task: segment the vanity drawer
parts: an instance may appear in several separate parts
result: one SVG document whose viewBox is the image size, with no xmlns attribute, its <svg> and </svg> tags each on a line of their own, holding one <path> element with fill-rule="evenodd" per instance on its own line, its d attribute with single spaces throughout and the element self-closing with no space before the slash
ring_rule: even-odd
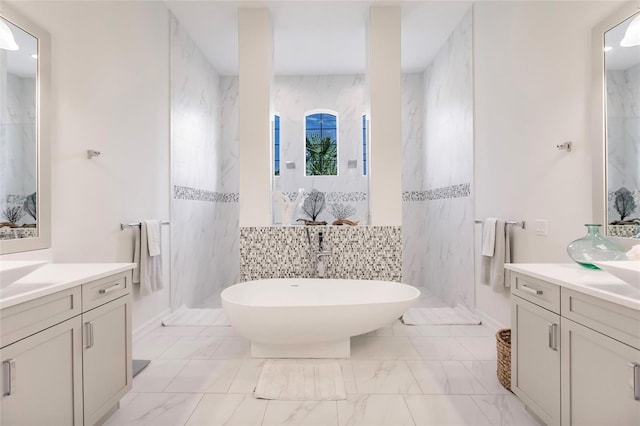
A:
<svg viewBox="0 0 640 426">
<path fill-rule="evenodd" d="M 82 285 L 82 310 L 85 312 L 108 302 L 114 300 L 131 292 L 131 272 L 129 271 L 114 275 Z"/>
<path fill-rule="evenodd" d="M 79 286 L 0 310 L 0 347 L 6 346 L 66 320 L 81 313 L 81 290 Z"/>
<path fill-rule="evenodd" d="M 547 282 L 538 279 L 512 272 L 511 279 L 511 288 L 512 294 L 516 295 L 533 303 L 558 314 L 560 313 L 560 287 L 554 284 Z"/>
<path fill-rule="evenodd" d="M 563 318 L 565 317 L 635 348 L 640 350 L 640 312 L 626 307 L 568 289 L 563 287 L 561 305 Z"/>
</svg>

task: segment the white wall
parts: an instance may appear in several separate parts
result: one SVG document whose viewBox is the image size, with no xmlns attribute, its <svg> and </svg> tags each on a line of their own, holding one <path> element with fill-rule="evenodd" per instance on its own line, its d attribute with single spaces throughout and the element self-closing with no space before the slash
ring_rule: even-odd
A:
<svg viewBox="0 0 640 426">
<path fill-rule="evenodd" d="M 475 216 L 479 218 L 490 217 L 527 221 L 527 230 L 513 229 L 513 262 L 571 262 L 565 251 L 568 243 L 586 233 L 583 225 L 591 220 L 591 155 L 587 131 L 590 71 L 590 39 L 592 27 L 618 7 L 620 3 L 604 2 L 477 2 L 474 7 L 474 134 Z M 476 305 L 478 310 L 505 325 L 509 324 L 509 290 L 496 292 L 476 280 Z M 534 230 L 534 219 L 548 219 L 548 236 L 536 236 Z M 573 152 L 558 151 L 554 146 L 565 141 L 574 141 Z M 479 262 L 477 245 L 481 227 L 476 225 L 476 270 Z"/>
<path fill-rule="evenodd" d="M 119 222 L 136 222 L 146 218 L 169 219 L 169 18 L 165 4 L 158 2 L 22 2 L 11 2 L 14 7 L 50 33 L 52 37 L 52 256 L 54 262 L 123 262 L 132 260 L 133 231 L 120 231 Z M 134 329 L 169 308 L 169 233 L 165 226 L 163 232 L 164 277 L 165 289 L 142 299 L 135 288 Z M 101 157 L 87 160 L 86 149 L 95 149 L 102 152 Z"/>
<path fill-rule="evenodd" d="M 271 186 L 272 170 L 271 161 L 265 162 L 272 157 L 271 133 L 272 129 L 272 95 L 271 90 L 273 83 L 273 29 L 269 9 L 265 8 L 239 8 L 238 13 L 238 24 L 239 116 L 239 158 L 243 159 L 239 163 L 239 187 L 240 197 L 239 220 L 240 226 L 268 226 L 271 222 Z"/>
<path fill-rule="evenodd" d="M 370 196 L 370 223 L 379 226 L 398 226 L 402 224 L 402 194 L 401 169 L 402 165 L 401 70 L 400 48 L 401 44 L 401 7 L 397 6 L 372 6 L 369 12 L 367 58 L 368 63 L 367 78 L 369 93 L 370 122 L 369 137 L 370 142 L 368 159 L 369 167 Z"/>
</svg>

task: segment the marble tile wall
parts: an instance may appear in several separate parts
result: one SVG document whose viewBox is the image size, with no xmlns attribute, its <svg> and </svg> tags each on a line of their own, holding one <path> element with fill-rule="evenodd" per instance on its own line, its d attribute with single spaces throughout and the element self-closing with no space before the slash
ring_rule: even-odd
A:
<svg viewBox="0 0 640 426">
<path fill-rule="evenodd" d="M 623 186 L 631 191 L 635 199 L 637 208 L 627 219 L 632 217 L 640 218 L 640 105 L 637 100 L 640 96 L 640 65 L 636 65 L 626 70 L 607 70 L 606 76 L 607 90 L 608 172 L 608 223 L 620 219 L 620 213 L 614 208 L 615 192 Z"/>
<path fill-rule="evenodd" d="M 244 227 L 240 229 L 241 280 L 246 281 L 269 278 L 313 278 L 317 276 L 315 256 L 319 246 L 318 232 L 324 232 L 323 250 L 331 250 L 331 256 L 325 258 L 325 278 L 375 279 L 400 282 L 402 277 L 402 246 L 401 227 L 381 226 L 315 226 L 311 227 L 299 226 L 285 227 Z"/>
<path fill-rule="evenodd" d="M 469 11 L 441 49 L 430 66 L 424 71 L 424 142 L 423 187 L 426 192 L 424 248 L 426 252 L 423 263 L 425 286 L 434 294 L 450 305 L 461 303 L 471 308 L 475 307 L 474 292 L 474 260 L 473 241 L 474 225 L 471 181 L 473 176 L 473 108 L 472 67 L 472 15 Z"/>
<path fill-rule="evenodd" d="M 171 181 L 172 185 L 171 226 L 171 297 L 173 309 L 181 305 L 195 306 L 224 287 L 237 282 L 239 257 L 229 253 L 230 240 L 237 239 L 237 191 L 226 191 L 222 183 L 225 169 L 223 160 L 226 153 L 223 149 L 221 139 L 222 132 L 221 119 L 222 87 L 217 73 L 191 39 L 176 18 L 171 16 Z"/>
<path fill-rule="evenodd" d="M 402 150 L 403 172 L 402 177 L 403 201 L 402 206 L 403 236 L 403 282 L 420 287 L 424 286 L 425 280 L 424 260 L 427 255 L 424 242 L 425 238 L 426 194 L 423 186 L 424 164 L 423 127 L 424 111 L 424 82 L 422 73 L 412 73 L 402 75 Z"/>
</svg>

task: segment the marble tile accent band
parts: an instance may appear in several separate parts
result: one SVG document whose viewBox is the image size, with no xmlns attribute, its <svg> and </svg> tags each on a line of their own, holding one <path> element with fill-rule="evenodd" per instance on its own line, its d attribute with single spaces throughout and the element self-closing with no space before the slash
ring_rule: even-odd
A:
<svg viewBox="0 0 640 426">
<path fill-rule="evenodd" d="M 368 201 L 368 194 L 365 192 L 346 192 L 322 191 L 325 196 L 325 200 L 330 203 L 335 202 L 353 202 Z M 285 192 L 285 196 L 286 194 L 292 202 L 295 200 L 298 194 L 297 192 Z M 306 190 L 305 194 L 309 192 Z"/>
<path fill-rule="evenodd" d="M 239 193 L 224 193 L 205 190 L 196 188 L 174 185 L 174 199 L 179 199 L 214 202 L 235 203 L 239 201 Z"/>
</svg>

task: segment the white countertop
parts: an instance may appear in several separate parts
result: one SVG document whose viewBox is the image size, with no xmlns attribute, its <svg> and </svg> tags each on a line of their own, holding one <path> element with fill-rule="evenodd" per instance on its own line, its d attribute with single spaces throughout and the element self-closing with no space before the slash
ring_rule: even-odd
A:
<svg viewBox="0 0 640 426">
<path fill-rule="evenodd" d="M 0 291 L 0 309 L 15 305 L 77 286 L 95 280 L 135 268 L 136 263 L 90 263 L 68 264 L 58 263 L 60 264 L 47 264 L 43 266 L 14 283 L 9 285 Z"/>
<path fill-rule="evenodd" d="M 536 278 L 585 294 L 640 311 L 640 289 L 635 288 L 605 271 L 588 269 L 576 264 L 519 264 L 505 264 L 506 269 Z"/>
</svg>

